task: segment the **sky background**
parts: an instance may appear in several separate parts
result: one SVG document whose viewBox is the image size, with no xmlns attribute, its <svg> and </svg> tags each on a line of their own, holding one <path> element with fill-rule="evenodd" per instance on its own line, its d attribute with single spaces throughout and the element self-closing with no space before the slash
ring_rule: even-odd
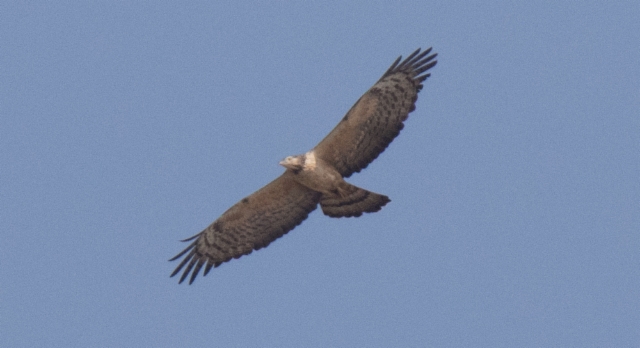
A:
<svg viewBox="0 0 640 348">
<path fill-rule="evenodd" d="M 455 1 L 243 2 L 95 2 L 7 1 L 0 8 L 0 347 L 278 346 L 285 347 L 489 346 L 496 347 L 630 347 L 640 343 L 640 1 L 535 1 L 459 2 Z M 432 45 L 439 59 L 400 135 L 370 167 L 349 179 L 353 184 L 388 195 L 393 201 L 377 213 L 350 219 L 331 219 L 316 211 L 301 225 L 264 249 L 216 268 L 189 287 L 168 276 L 178 263 L 166 261 L 187 246 L 179 241 L 202 230 L 233 204 L 271 181 L 284 170 L 277 164 L 284 156 L 306 152 L 322 139 L 397 57 Z"/>
</svg>

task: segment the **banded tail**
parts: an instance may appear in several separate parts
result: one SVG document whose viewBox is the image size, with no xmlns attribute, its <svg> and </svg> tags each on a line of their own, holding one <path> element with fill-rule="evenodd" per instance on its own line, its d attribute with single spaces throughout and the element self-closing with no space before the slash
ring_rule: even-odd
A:
<svg viewBox="0 0 640 348">
<path fill-rule="evenodd" d="M 362 213 L 370 213 L 378 211 L 391 200 L 387 196 L 368 191 L 350 184 L 344 182 L 340 187 L 336 195 L 327 196 L 326 194 L 321 198 L 320 203 L 323 213 L 328 216 L 333 217 L 357 217 L 362 215 Z"/>
</svg>

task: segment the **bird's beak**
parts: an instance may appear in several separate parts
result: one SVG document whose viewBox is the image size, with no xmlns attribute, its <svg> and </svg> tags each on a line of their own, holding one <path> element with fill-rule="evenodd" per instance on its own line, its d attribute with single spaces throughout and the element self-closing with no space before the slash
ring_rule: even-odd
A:
<svg viewBox="0 0 640 348">
<path fill-rule="evenodd" d="M 297 170 L 301 169 L 299 165 L 293 161 L 285 159 L 281 161 L 280 160 L 279 164 L 288 169 L 296 171 Z"/>
</svg>

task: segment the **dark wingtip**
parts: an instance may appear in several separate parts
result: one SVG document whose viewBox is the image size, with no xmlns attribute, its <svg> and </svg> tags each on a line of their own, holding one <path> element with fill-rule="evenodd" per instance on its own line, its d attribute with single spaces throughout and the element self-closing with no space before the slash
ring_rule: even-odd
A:
<svg viewBox="0 0 640 348">
<path fill-rule="evenodd" d="M 191 258 L 191 260 L 185 269 L 179 281 L 179 285 L 180 284 L 184 281 L 191 271 L 194 266 L 196 262 L 196 260 L 195 258 Z"/>
<path fill-rule="evenodd" d="M 383 75 L 384 76 L 385 76 L 394 70 L 397 66 L 400 61 L 401 61 L 402 57 L 403 56 L 399 56 L 394 62 Z"/>
<path fill-rule="evenodd" d="M 195 241 L 178 254 L 172 258 L 167 261 L 174 261 L 181 257 L 186 253 L 195 247 L 196 243 Z M 189 240 L 193 239 L 194 238 L 190 238 Z"/>
<path fill-rule="evenodd" d="M 201 259 L 200 259 L 195 266 L 195 269 L 194 267 L 189 283 L 190 286 L 193 283 L 197 276 L 204 263 L 205 262 Z"/>
<path fill-rule="evenodd" d="M 184 267 L 188 262 L 190 262 L 179 280 L 179 284 L 182 283 L 190 272 L 196 261 L 200 262 L 196 256 L 196 252 L 195 248 L 197 243 L 197 239 L 188 246 L 178 254 L 169 260 L 170 262 L 178 259 L 187 254 L 184 258 L 171 274 L 170 277 L 173 277 L 179 273 Z M 195 239 L 200 236 L 203 232 L 199 233 L 186 239 L 182 240 L 182 242 L 186 242 L 191 241 Z M 202 265 L 199 263 L 195 270 L 196 275 Z M 190 283 L 191 284 L 195 278 L 195 275 L 192 275 Z"/>
<path fill-rule="evenodd" d="M 181 242 L 187 242 L 192 240 L 196 238 L 201 235 L 204 231 L 202 232 L 200 232 L 188 238 L 181 240 Z"/>
<path fill-rule="evenodd" d="M 398 57 L 385 73 L 383 75 L 380 80 L 391 74 L 398 72 L 408 72 L 412 71 L 416 79 L 422 79 L 420 82 L 424 80 L 428 75 L 419 76 L 423 73 L 436 65 L 437 61 L 432 59 L 437 58 L 437 53 L 427 56 L 432 51 L 432 47 L 430 47 L 421 52 L 421 48 L 419 48 L 412 53 L 403 60 L 402 61 L 402 56 Z"/>
<path fill-rule="evenodd" d="M 203 276 L 206 276 L 214 265 L 213 263 L 209 262 L 207 262 L 207 266 L 206 264 L 203 274 Z"/>
</svg>

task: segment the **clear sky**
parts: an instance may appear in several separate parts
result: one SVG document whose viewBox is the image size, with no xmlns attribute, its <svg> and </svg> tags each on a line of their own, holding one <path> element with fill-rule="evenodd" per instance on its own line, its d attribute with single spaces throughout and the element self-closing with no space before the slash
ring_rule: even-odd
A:
<svg viewBox="0 0 640 348">
<path fill-rule="evenodd" d="M 458 2 L 454 1 L 244 2 L 145 2 L 8 2 L 0 8 L 0 347 L 274 346 L 289 347 L 489 346 L 494 347 L 629 347 L 640 343 L 640 1 L 544 1 Z M 237 201 L 265 185 L 284 170 L 277 163 L 286 156 L 306 152 L 322 139 L 397 57 L 431 45 L 440 56 L 400 136 L 365 170 L 349 179 L 353 184 L 388 195 L 393 201 L 377 213 L 350 219 L 331 219 L 316 211 L 301 225 L 268 247 L 215 269 L 189 287 L 168 276 L 178 263 L 167 261 L 187 245 L 178 241 L 199 232 Z"/>
</svg>

